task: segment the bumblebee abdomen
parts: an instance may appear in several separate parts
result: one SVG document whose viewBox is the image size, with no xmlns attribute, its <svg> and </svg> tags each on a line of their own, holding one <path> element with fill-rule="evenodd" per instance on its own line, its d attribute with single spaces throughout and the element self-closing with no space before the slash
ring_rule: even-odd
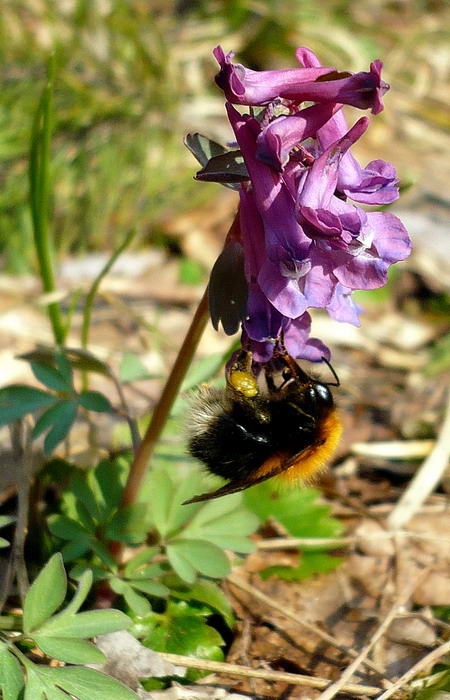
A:
<svg viewBox="0 0 450 700">
<path fill-rule="evenodd" d="M 227 480 L 246 477 L 259 467 L 264 460 L 268 458 L 273 451 L 273 444 L 270 434 L 264 433 L 255 426 L 244 422 L 238 422 L 232 414 L 224 413 L 211 421 L 207 430 L 191 437 L 188 445 L 190 454 L 204 463 L 210 472 Z"/>
</svg>

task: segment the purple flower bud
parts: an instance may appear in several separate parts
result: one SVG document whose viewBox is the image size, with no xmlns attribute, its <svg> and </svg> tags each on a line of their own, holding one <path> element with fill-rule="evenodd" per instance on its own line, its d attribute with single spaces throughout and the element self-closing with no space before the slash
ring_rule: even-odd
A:
<svg viewBox="0 0 450 700">
<path fill-rule="evenodd" d="M 371 108 L 373 114 L 377 114 L 383 110 L 382 97 L 389 88 L 388 84 L 381 80 L 382 61 L 377 60 L 371 63 L 369 72 L 362 72 L 352 75 L 347 73 L 342 79 L 333 67 L 312 67 L 264 71 L 254 71 L 241 65 L 231 63 L 232 53 L 225 55 L 220 45 L 213 52 L 221 68 L 215 82 L 224 92 L 227 99 L 232 103 L 253 106 L 266 104 L 278 97 L 286 98 L 298 103 L 306 100 L 322 103 L 343 103 L 363 109 Z"/>
<path fill-rule="evenodd" d="M 227 99 L 234 104 L 255 105 L 263 105 L 268 103 L 279 96 L 285 96 L 283 92 L 293 91 L 301 83 L 313 82 L 318 78 L 334 71 L 334 67 L 322 67 L 310 69 L 301 68 L 263 71 L 255 71 L 247 68 L 241 64 L 232 64 L 231 60 L 234 55 L 232 52 L 225 54 L 222 48 L 219 46 L 214 49 L 213 53 L 220 66 L 220 70 L 216 78 L 216 83 L 224 92 Z"/>
</svg>

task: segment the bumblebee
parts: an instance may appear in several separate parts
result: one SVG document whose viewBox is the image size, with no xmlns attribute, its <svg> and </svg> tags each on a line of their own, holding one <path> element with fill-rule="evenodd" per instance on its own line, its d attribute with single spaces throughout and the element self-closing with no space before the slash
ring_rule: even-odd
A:
<svg viewBox="0 0 450 700">
<path fill-rule="evenodd" d="M 253 369 L 251 352 L 242 351 L 228 373 L 226 389 L 218 389 L 203 385 L 192 400 L 190 415 L 187 426 L 188 448 L 191 455 L 202 462 L 210 472 L 230 482 L 215 491 L 194 497 L 185 503 L 204 501 L 240 491 L 275 476 L 285 482 L 293 484 L 307 480 L 322 470 L 334 454 L 342 434 L 342 427 L 329 386 L 339 386 L 338 378 L 329 364 L 336 381 L 332 383 L 322 382 L 307 374 L 283 347 L 275 350 L 273 360 L 264 366 L 265 386 L 262 390 Z"/>
</svg>

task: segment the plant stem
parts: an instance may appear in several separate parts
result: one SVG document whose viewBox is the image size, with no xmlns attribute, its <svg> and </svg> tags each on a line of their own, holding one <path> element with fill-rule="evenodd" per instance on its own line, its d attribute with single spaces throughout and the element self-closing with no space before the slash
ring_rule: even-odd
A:
<svg viewBox="0 0 450 700">
<path fill-rule="evenodd" d="M 55 70 L 55 58 L 52 54 L 49 63 L 47 82 L 34 118 L 31 139 L 29 170 L 30 192 L 30 201 L 34 241 L 43 288 L 47 294 L 56 290 L 53 262 L 53 246 L 48 227 L 49 191 L 49 167 L 51 138 L 53 119 L 53 90 Z M 51 302 L 47 307 L 56 345 L 63 345 L 65 337 L 65 331 L 59 302 Z"/>
<path fill-rule="evenodd" d="M 135 503 L 137 498 L 140 487 L 156 445 L 168 417 L 173 404 L 196 350 L 208 320 L 208 305 L 207 290 L 205 290 L 184 340 L 174 365 L 163 390 L 159 401 L 154 411 L 148 427 L 133 461 L 125 488 L 122 497 L 122 505 L 126 506 Z"/>
</svg>

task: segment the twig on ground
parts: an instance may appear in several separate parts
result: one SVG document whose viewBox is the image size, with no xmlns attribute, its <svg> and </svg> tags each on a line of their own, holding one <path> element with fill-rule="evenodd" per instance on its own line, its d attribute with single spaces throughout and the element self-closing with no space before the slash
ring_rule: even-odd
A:
<svg viewBox="0 0 450 700">
<path fill-rule="evenodd" d="M 258 589 L 242 580 L 234 574 L 230 574 L 227 578 L 228 582 L 253 596 L 253 597 L 269 606 L 291 620 L 295 622 L 317 636 L 328 644 L 333 646 L 343 653 L 352 658 L 357 658 L 358 654 L 355 650 L 342 645 L 334 639 L 331 635 L 324 631 L 319 627 L 300 618 L 298 614 L 273 600 Z M 365 665 L 379 674 L 383 673 L 382 669 L 369 660 L 365 660 Z"/>
<path fill-rule="evenodd" d="M 176 665 L 188 668 L 195 668 L 215 673 L 219 673 L 233 676 L 251 678 L 257 678 L 272 682 L 284 682 L 293 685 L 302 685 L 307 687 L 321 689 L 327 687 L 331 681 L 323 678 L 315 678 L 299 674 L 261 670 L 229 663 L 212 661 L 173 654 L 159 652 L 159 655 L 164 659 Z M 357 684 L 346 684 L 342 689 L 342 691 L 350 694 L 374 697 L 379 694 L 381 688 Z"/>
<path fill-rule="evenodd" d="M 449 391 L 444 420 L 438 438 L 432 451 L 411 481 L 388 518 L 387 523 L 390 529 L 395 530 L 402 528 L 418 511 L 440 481 L 448 465 L 450 457 L 450 391 Z"/>
<path fill-rule="evenodd" d="M 385 633 L 392 622 L 398 614 L 399 610 L 409 599 L 415 589 L 423 579 L 428 572 L 426 568 L 408 587 L 396 600 L 388 613 L 371 638 L 368 644 L 362 650 L 357 657 L 344 671 L 339 679 L 333 683 L 320 695 L 319 700 L 330 700 L 335 697 L 338 693 L 345 692 L 343 689 L 360 665 L 367 660 L 367 656 L 373 648 Z"/>
<path fill-rule="evenodd" d="M 376 700 L 386 700 L 399 690 L 407 683 L 411 680 L 420 672 L 424 669 L 435 664 L 442 656 L 450 652 L 450 640 L 430 652 L 409 669 L 389 688 L 380 695 Z"/>
</svg>

